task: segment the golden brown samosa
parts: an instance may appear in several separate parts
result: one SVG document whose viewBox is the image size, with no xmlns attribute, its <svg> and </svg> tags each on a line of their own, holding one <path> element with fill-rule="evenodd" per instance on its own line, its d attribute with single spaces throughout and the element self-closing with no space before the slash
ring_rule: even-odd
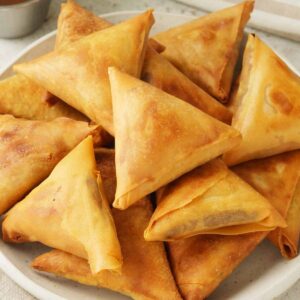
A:
<svg viewBox="0 0 300 300">
<path fill-rule="evenodd" d="M 191 171 L 163 188 L 159 192 L 160 201 L 149 223 L 144 235 L 146 240 L 155 241 L 153 240 L 167 241 L 176 240 L 200 234 L 211 234 L 236 235 L 260 231 L 269 231 L 278 227 L 285 227 L 286 225 L 283 219 L 280 215 L 263 196 L 233 173 L 226 166 L 220 159 L 216 159 Z"/>
<path fill-rule="evenodd" d="M 69 44 L 79 39 L 96 31 L 104 29 L 111 26 L 109 22 L 95 15 L 91 12 L 85 9 L 78 4 L 74 0 L 69 0 L 65 3 L 61 4 L 61 8 L 57 24 L 57 31 L 55 43 L 55 50 L 63 49 L 65 47 Z M 51 93 L 47 92 L 44 96 L 44 100 L 49 101 L 53 97 Z"/>
<path fill-rule="evenodd" d="M 254 1 L 250 0 L 228 8 L 221 10 L 179 26 L 170 29 L 164 32 L 158 34 L 153 37 L 167 47 L 163 54 L 169 60 L 192 80 L 206 91 L 221 101 L 226 102 L 229 95 L 234 70 L 237 60 L 243 35 L 243 31 L 254 5 Z"/>
<path fill-rule="evenodd" d="M 231 123 L 232 114 L 228 109 L 217 101 L 194 83 L 187 77 L 177 69 L 165 58 L 150 47 L 148 47 L 146 53 L 141 78 L 145 81 L 161 89 L 166 92 L 183 100 L 198 108 L 204 112 L 226 123 Z"/>
<path fill-rule="evenodd" d="M 262 159 L 247 162 L 234 167 L 233 171 L 269 200 L 270 202 L 286 220 L 287 228 L 279 228 L 271 232 L 268 237 L 279 249 L 282 255 L 287 258 L 292 258 L 296 256 L 298 252 L 298 247 L 300 228 L 300 184 L 299 180 L 300 176 L 300 151 L 297 150 Z"/>
<path fill-rule="evenodd" d="M 3 213 L 28 193 L 33 188 L 48 176 L 57 163 L 82 140 L 88 135 L 92 133 L 96 135 L 98 130 L 95 126 L 90 126 L 85 122 L 81 122 L 66 118 L 59 118 L 52 121 L 35 121 L 15 118 L 9 115 L 0 115 L 0 210 L 0 214 Z"/>
<path fill-rule="evenodd" d="M 170 262 L 175 279 L 183 298 L 187 300 L 201 300 L 208 297 L 218 286 L 221 282 L 229 276 L 233 271 L 256 247 L 264 238 L 268 232 L 257 232 L 234 236 L 212 235 L 200 235 L 168 243 L 169 257 Z"/>
<path fill-rule="evenodd" d="M 108 66 L 116 66 L 128 73 L 134 76 L 140 76 L 149 31 L 154 21 L 152 11 L 148 11 L 140 15 L 111 27 L 95 32 L 72 43 L 62 49 L 51 53 L 32 61 L 15 66 L 16 71 L 22 73 L 42 86 L 50 92 L 85 114 L 92 120 L 104 127 L 109 133 L 113 133 L 111 93 L 107 70 Z"/>
<path fill-rule="evenodd" d="M 109 68 L 109 74 L 111 83 L 114 115 L 117 185 L 115 200 L 113 206 L 121 209 L 125 209 L 136 201 L 192 169 L 220 155 L 228 149 L 233 147 L 240 142 L 240 134 L 229 126 L 215 119 L 189 104 L 150 85 L 124 73 L 114 68 Z"/>
<path fill-rule="evenodd" d="M 48 178 L 26 196 L 24 200 L 20 202 L 10 210 L 4 220 L 2 227 L 4 241 L 18 243 L 39 241 L 44 244 L 84 258 L 88 259 L 93 274 L 106 269 L 120 271 L 122 263 L 122 256 L 113 219 L 110 213 L 109 205 L 104 195 L 100 175 L 96 170 L 96 164 L 94 155 L 92 139 L 90 135 L 68 154 L 54 169 Z"/>
<path fill-rule="evenodd" d="M 34 120 L 44 120 L 48 121 L 60 117 L 68 117 L 77 120 L 88 121 L 88 119 L 82 114 L 63 102 L 56 99 L 50 98 L 48 102 L 42 100 L 45 94 L 45 89 L 41 87 L 24 76 L 20 74 L 18 74 L 0 81 L 0 114 L 11 114 L 16 117 Z"/>
<path fill-rule="evenodd" d="M 137 300 L 150 300 L 170 299 L 174 300 L 181 299 L 174 281 L 167 259 L 163 243 L 157 242 L 145 242 L 143 236 L 143 231 L 149 221 L 152 212 L 151 205 L 148 199 L 143 199 L 123 212 L 113 208 L 113 213 L 124 259 L 121 274 L 114 273 L 109 271 L 103 271 L 93 276 L 86 261 L 73 255 L 68 254 L 58 250 L 54 250 L 38 257 L 33 261 L 32 266 L 41 271 L 50 272 L 55 274 L 84 284 L 107 288 L 123 293 Z"/>
<path fill-rule="evenodd" d="M 242 143 L 237 146 L 224 155 L 224 161 L 229 165 L 234 165 L 249 160 L 266 157 L 292 150 L 300 149 L 300 135 L 298 129 L 300 125 L 300 77 L 293 73 L 283 61 L 264 43 L 257 37 L 253 35 L 249 35 L 244 55 L 242 71 L 237 92 L 234 94 L 233 105 L 235 110 L 232 122 L 232 126 L 241 132 L 243 137 Z"/>
<path fill-rule="evenodd" d="M 55 45 L 55 50 L 59 50 L 64 48 L 73 42 L 96 31 L 102 30 L 111 26 L 111 23 L 95 15 L 91 12 L 85 9 L 78 4 L 74 0 L 69 0 L 61 5 L 61 9 L 58 20 L 57 27 L 57 33 Z"/>
<path fill-rule="evenodd" d="M 115 153 L 114 149 L 98 148 L 99 149 L 95 149 L 95 154 L 97 166 L 97 170 L 99 170 L 102 179 L 104 191 L 106 196 L 109 203 L 112 204 L 114 200 L 116 189 L 116 183 L 115 160 Z"/>
</svg>

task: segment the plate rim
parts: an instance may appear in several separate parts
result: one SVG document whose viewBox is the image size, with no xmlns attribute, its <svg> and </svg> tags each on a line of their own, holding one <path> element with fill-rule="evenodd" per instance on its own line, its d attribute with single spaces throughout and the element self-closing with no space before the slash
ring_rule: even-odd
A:
<svg viewBox="0 0 300 300">
<path fill-rule="evenodd" d="M 0 246 L 0 269 L 13 281 L 26 291 L 35 297 L 42 300 L 68 300 L 64 297 L 62 297 L 46 288 L 38 284 L 15 266 L 5 255 Z M 281 294 L 288 289 L 300 279 L 300 268 L 293 268 L 285 273 L 284 279 L 283 279 L 271 286 L 267 287 L 263 290 L 261 292 L 257 299 L 271 299 Z M 0 70 L 0 77 L 20 59 L 32 49 L 38 46 L 43 42 L 51 38 L 56 34 L 57 30 L 54 30 L 42 36 L 28 45 L 13 58 L 8 61 Z M 142 13 L 145 10 L 124 10 L 120 11 L 112 12 L 98 15 L 101 17 L 108 18 L 118 16 Z M 188 14 L 169 13 L 167 12 L 155 11 L 154 15 L 174 17 L 182 17 L 193 20 L 195 16 Z M 288 67 L 300 77 L 300 70 L 297 70 L 289 60 L 283 55 L 272 49 L 288 66 Z"/>
</svg>

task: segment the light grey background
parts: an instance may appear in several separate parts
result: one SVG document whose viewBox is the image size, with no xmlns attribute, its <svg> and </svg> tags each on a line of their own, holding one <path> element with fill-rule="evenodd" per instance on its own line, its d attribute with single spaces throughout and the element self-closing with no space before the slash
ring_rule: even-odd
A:
<svg viewBox="0 0 300 300">
<path fill-rule="evenodd" d="M 80 4 L 93 11 L 97 14 L 102 14 L 116 11 L 127 10 L 144 10 L 151 7 L 158 11 L 183 14 L 187 14 L 196 16 L 204 14 L 200 10 L 188 7 L 170 0 L 159 1 L 159 0 L 109 0 L 77 0 Z M 56 22 L 60 7 L 62 1 L 56 0 L 52 0 L 49 15 L 42 27 L 32 34 L 23 38 L 11 40 L 6 40 L 0 39 L 0 69 L 6 65 L 25 47 L 35 40 L 56 28 Z M 269 34 L 259 33 L 275 50 L 284 55 L 300 72 L 300 44 L 295 42 L 276 37 Z M 0 299 L 5 300 L 17 299 L 30 300 L 35 299 L 8 278 L 1 270 L 0 272 Z M 296 300 L 300 299 L 300 279 L 296 284 L 275 300 Z"/>
</svg>

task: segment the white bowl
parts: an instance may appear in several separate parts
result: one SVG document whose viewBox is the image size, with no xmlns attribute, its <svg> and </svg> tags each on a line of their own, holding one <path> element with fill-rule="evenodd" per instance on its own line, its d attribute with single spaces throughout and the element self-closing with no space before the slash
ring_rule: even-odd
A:
<svg viewBox="0 0 300 300">
<path fill-rule="evenodd" d="M 266 300 L 271 299 L 284 291 L 292 285 L 296 280 L 300 278 L 300 256 L 290 261 L 283 259 L 279 254 L 276 248 L 271 245 L 268 241 L 264 241 L 235 271 L 229 278 L 224 281 L 221 285 L 209 298 L 211 300 L 223 300 L 227 299 L 234 300 Z M 127 299 L 129 298 L 111 291 L 89 287 L 49 275 L 38 273 L 32 270 L 29 265 L 33 258 L 49 249 L 39 244 L 16 245 L 6 244 L 0 239 L 0 266 L 4 272 L 25 289 L 39 299 L 56 300 L 69 299 L 76 300 L 87 299 L 92 300 L 96 299 L 109 300 L 118 300 Z M 29 46 L 17 57 L 13 63 L 29 60 L 52 50 L 55 38 L 55 31 L 46 35 Z M 192 17 L 179 15 L 160 13 L 155 13 L 156 21 L 152 32 L 157 32 L 187 21 Z M 117 22 L 135 15 L 138 12 L 119 12 L 102 16 L 112 22 Z M 0 72 L 0 80 L 12 74 L 12 63 Z"/>
</svg>

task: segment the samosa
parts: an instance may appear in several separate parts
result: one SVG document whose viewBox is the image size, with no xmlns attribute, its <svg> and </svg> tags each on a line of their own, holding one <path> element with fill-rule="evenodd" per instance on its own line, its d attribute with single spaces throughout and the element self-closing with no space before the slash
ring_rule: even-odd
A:
<svg viewBox="0 0 300 300">
<path fill-rule="evenodd" d="M 165 58 L 149 46 L 147 49 L 141 77 L 143 80 L 159 88 L 168 93 L 185 101 L 198 108 L 204 112 L 226 123 L 231 123 L 232 113 L 224 106 L 217 101 L 194 83 L 187 77 L 177 69 Z"/>
<path fill-rule="evenodd" d="M 299 218 L 300 212 L 300 151 L 297 150 L 262 159 L 254 160 L 236 166 L 232 169 L 236 173 L 260 193 L 267 198 L 270 202 L 286 220 L 287 228 L 278 228 L 271 232 L 268 237 L 274 245 L 278 247 L 282 255 L 287 258 L 292 258 L 296 256 L 298 252 L 298 248 L 300 229 L 300 222 Z"/>
<path fill-rule="evenodd" d="M 143 199 L 123 212 L 113 208 L 113 214 L 124 259 L 121 275 L 108 271 L 103 271 L 95 275 L 91 274 L 88 263 L 85 260 L 58 250 L 54 250 L 38 257 L 33 261 L 32 266 L 38 270 L 52 273 L 84 284 L 89 285 L 107 288 L 127 295 L 137 300 L 150 300 L 170 299 L 174 300 L 181 299 L 174 281 L 167 259 L 163 243 L 159 242 L 145 242 L 143 236 L 143 231 L 149 221 L 152 211 L 149 199 Z"/>
<path fill-rule="evenodd" d="M 152 11 L 148 11 L 142 14 L 118 24 L 93 33 L 80 39 L 57 51 L 51 53 L 29 62 L 20 64 L 15 66 L 16 71 L 23 74 L 45 88 L 50 92 L 80 111 L 98 124 L 104 127 L 109 133 L 113 134 L 112 112 L 111 93 L 107 70 L 109 66 L 116 66 L 128 73 L 134 76 L 140 76 L 143 61 L 148 38 L 149 31 L 154 21 Z"/>
<path fill-rule="evenodd" d="M 38 241 L 46 245 L 62 250 L 80 257 L 88 259 L 93 274 L 105 269 L 120 271 L 122 263 L 122 256 L 113 219 L 111 215 L 109 205 L 104 194 L 100 175 L 96 170 L 96 163 L 94 155 L 92 139 L 90 135 L 68 154 L 54 169 L 48 178 L 26 196 L 24 200 L 20 202 L 10 210 L 4 220 L 2 227 L 4 241 L 18 243 Z"/>
<path fill-rule="evenodd" d="M 260 158 L 266 157 L 300 148 L 300 134 L 298 130 L 300 123 L 300 77 L 293 73 L 283 61 L 264 43 L 257 37 L 253 35 L 249 35 L 244 55 L 241 75 L 238 88 L 232 100 L 232 105 L 235 111 L 232 122 L 232 126 L 241 132 L 243 139 L 241 143 L 224 155 L 224 161 L 229 165 L 233 165 L 250 160 Z"/>
<path fill-rule="evenodd" d="M 121 209 L 125 209 L 136 201 L 192 169 L 218 156 L 239 143 L 241 138 L 239 133 L 227 125 L 215 119 L 189 104 L 150 85 L 120 71 L 115 68 L 110 68 L 109 72 L 112 90 L 114 116 L 115 138 L 117 185 L 115 200 L 113 206 Z"/>
<path fill-rule="evenodd" d="M 58 20 L 57 27 L 57 32 L 55 44 L 55 50 L 59 50 L 65 48 L 71 43 L 78 40 L 83 37 L 100 30 L 110 27 L 111 23 L 97 16 L 96 15 L 80 6 L 79 4 L 72 0 L 69 0 L 61 5 L 61 9 Z"/>
<path fill-rule="evenodd" d="M 167 243 L 169 258 L 172 270 L 177 284 L 184 299 L 188 300 L 205 299 L 218 287 L 220 283 L 230 275 L 233 271 L 256 247 L 266 236 L 269 232 L 257 232 L 233 236 L 215 235 L 199 235 L 184 239 Z"/>
<path fill-rule="evenodd" d="M 254 1 L 250 0 L 228 8 L 208 14 L 208 15 L 170 29 L 164 32 L 159 33 L 153 37 L 167 47 L 163 55 L 192 80 L 210 94 L 223 102 L 227 102 L 231 86 L 234 70 L 238 57 L 243 35 L 243 31 L 254 5 Z"/>
<path fill-rule="evenodd" d="M 90 126 L 85 122 L 81 122 L 66 118 L 58 118 L 52 121 L 43 121 L 19 119 L 9 115 L 0 115 L 0 215 L 21 199 L 33 188 L 48 176 L 57 163 L 82 140 L 88 135 L 92 133 L 96 136 L 98 131 L 97 126 Z"/>
<path fill-rule="evenodd" d="M 195 169 L 179 178 L 163 188 L 159 191 L 159 203 L 153 215 L 145 232 L 145 239 L 151 241 L 155 240 L 166 241 L 175 240 L 185 238 L 199 234 L 212 234 L 235 235 L 260 231 L 269 231 L 278 227 L 286 227 L 285 222 L 278 212 L 274 209 L 268 201 L 249 185 L 228 169 L 220 159 L 216 159 L 202 166 Z"/>
<path fill-rule="evenodd" d="M 98 148 L 96 149 L 95 150 L 95 155 L 97 166 L 97 170 L 99 170 L 102 179 L 104 191 L 106 196 L 109 203 L 110 204 L 112 204 L 114 200 L 116 189 L 116 183 L 115 160 L 115 153 L 114 149 Z"/>
<path fill-rule="evenodd" d="M 0 81 L 0 114 L 10 114 L 20 118 L 24 118 L 32 120 L 42 120 L 49 121 L 59 117 L 66 117 L 82 121 L 88 121 L 88 118 L 62 101 L 55 99 L 51 96 L 48 102 L 42 100 L 45 95 L 45 89 L 35 83 L 21 74 L 17 74 Z"/>
</svg>

